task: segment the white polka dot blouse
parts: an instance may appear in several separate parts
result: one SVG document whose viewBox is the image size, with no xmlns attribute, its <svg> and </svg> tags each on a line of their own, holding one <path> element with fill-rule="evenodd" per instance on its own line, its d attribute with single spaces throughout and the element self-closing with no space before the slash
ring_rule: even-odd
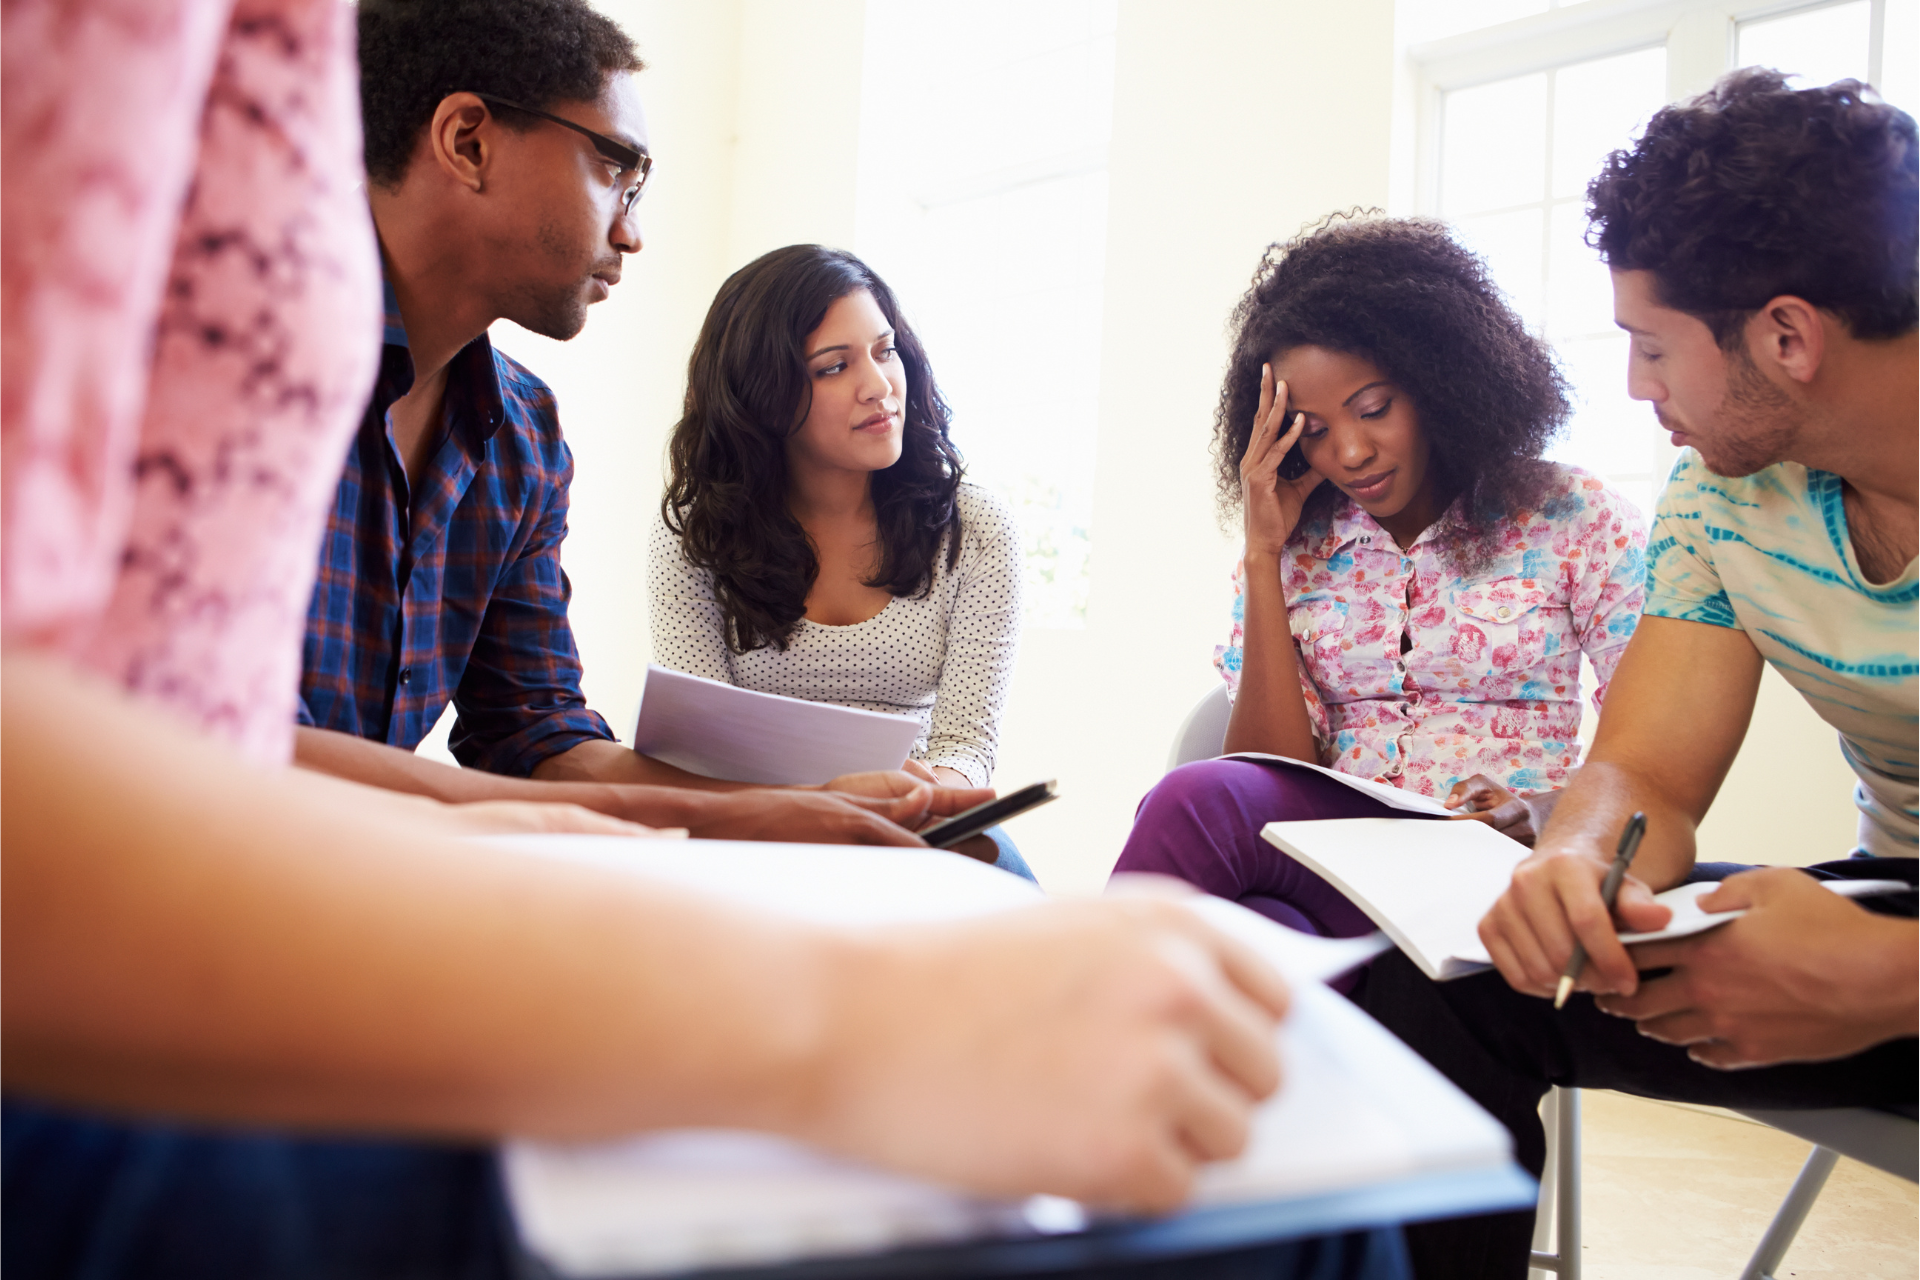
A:
<svg viewBox="0 0 1920 1280">
<path fill-rule="evenodd" d="M 924 599 L 895 597 L 872 619 L 846 626 L 827 626 L 803 619 L 784 653 L 771 645 L 742 655 L 729 651 L 709 573 L 686 564 L 676 535 L 656 518 L 650 539 L 649 574 L 654 662 L 673 669 L 758 691 L 918 718 L 924 728 L 911 757 L 927 765 L 953 768 L 978 786 L 991 783 L 999 726 L 1015 663 L 1022 610 L 1022 563 L 1019 533 L 1003 502 L 978 485 L 963 483 L 958 491 L 961 549 L 958 563 L 948 571 L 942 548 L 931 590 Z"/>
</svg>

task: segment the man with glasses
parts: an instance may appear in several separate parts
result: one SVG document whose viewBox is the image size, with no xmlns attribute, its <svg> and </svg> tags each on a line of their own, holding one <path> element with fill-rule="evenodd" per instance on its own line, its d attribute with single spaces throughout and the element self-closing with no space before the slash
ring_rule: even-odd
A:
<svg viewBox="0 0 1920 1280">
<path fill-rule="evenodd" d="M 821 789 L 740 789 L 683 773 L 623 748 L 580 693 L 581 666 L 566 617 L 569 589 L 560 561 L 573 465 L 548 387 L 490 345 L 486 328 L 499 317 L 563 342 L 581 332 L 589 306 L 608 297 L 642 238 L 635 214 L 653 163 L 633 79 L 643 64 L 619 27 L 576 0 L 537 5 L 367 2 L 358 13 L 368 199 L 382 250 L 387 309 L 382 365 L 330 515 L 303 653 L 298 761 L 309 768 L 454 804 L 493 802 L 455 812 L 460 824 L 481 829 L 630 829 L 572 804 L 626 820 L 718 837 L 915 844 L 905 825 L 986 799 L 989 792 L 930 787 L 898 773 L 857 775 Z M 458 712 L 450 747 L 467 769 L 452 769 L 413 755 L 451 700 Z"/>
</svg>

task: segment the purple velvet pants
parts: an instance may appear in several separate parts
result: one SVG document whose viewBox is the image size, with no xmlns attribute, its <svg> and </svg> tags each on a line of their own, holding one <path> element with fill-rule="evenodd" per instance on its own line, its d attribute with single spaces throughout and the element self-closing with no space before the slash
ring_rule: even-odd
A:
<svg viewBox="0 0 1920 1280">
<path fill-rule="evenodd" d="M 1237 760 L 1211 760 L 1184 765 L 1168 773 L 1144 798 L 1114 872 L 1155 872 L 1187 881 L 1206 892 L 1236 902 L 1294 929 L 1326 937 L 1351 937 L 1373 932 L 1374 924 L 1335 888 L 1260 837 L 1261 828 L 1271 821 L 1408 816 L 1311 771 Z"/>
</svg>

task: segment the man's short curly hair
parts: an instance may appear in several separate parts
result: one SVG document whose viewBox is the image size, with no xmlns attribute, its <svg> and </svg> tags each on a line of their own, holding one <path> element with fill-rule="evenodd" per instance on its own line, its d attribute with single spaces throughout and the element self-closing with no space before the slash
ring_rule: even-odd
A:
<svg viewBox="0 0 1920 1280">
<path fill-rule="evenodd" d="M 617 25 L 581 0 L 358 0 L 358 37 L 366 171 L 371 182 L 389 188 L 401 183 L 420 136 L 440 103 L 450 94 L 465 91 L 494 94 L 543 111 L 562 101 L 591 102 L 600 98 L 609 74 L 644 69 L 633 42 Z M 495 112 L 505 124 L 527 128 L 534 119 L 503 108 Z"/>
<path fill-rule="evenodd" d="M 1240 472 L 1258 404 L 1263 364 L 1280 351 L 1309 345 L 1365 358 L 1411 398 L 1432 451 L 1432 466 L 1443 495 L 1465 497 L 1449 517 L 1452 555 L 1465 568 L 1481 562 L 1492 523 L 1538 501 L 1550 476 L 1539 455 L 1571 414 L 1567 386 L 1547 345 L 1528 331 L 1489 277 L 1486 265 L 1436 220 L 1379 217 L 1375 211 L 1333 214 L 1286 244 L 1271 245 L 1230 322 L 1232 352 L 1215 416 L 1214 447 L 1221 514 L 1230 519 L 1241 503 Z M 1330 484 L 1320 486 L 1302 519 L 1338 496 Z"/>
<path fill-rule="evenodd" d="M 1916 326 L 1916 128 L 1912 116 L 1869 97 L 1867 87 L 1852 79 L 1796 92 L 1779 72 L 1755 68 L 1730 73 L 1705 95 L 1659 110 L 1633 148 L 1614 152 L 1589 187 L 1589 240 L 1613 269 L 1651 271 L 1661 303 L 1703 320 L 1725 350 L 1738 344 L 1747 320 L 1774 296 L 1795 295 L 1840 317 L 1858 339 L 1890 338 Z"/>
</svg>

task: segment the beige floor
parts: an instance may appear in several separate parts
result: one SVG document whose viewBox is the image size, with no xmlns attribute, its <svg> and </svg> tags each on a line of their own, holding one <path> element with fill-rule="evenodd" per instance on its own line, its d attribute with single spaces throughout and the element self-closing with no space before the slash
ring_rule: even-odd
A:
<svg viewBox="0 0 1920 1280">
<path fill-rule="evenodd" d="M 1766 1127 L 1703 1109 L 1683 1108 L 1597 1091 L 1583 1093 L 1584 1273 L 1588 1280 L 1736 1280 L 1810 1149 L 1806 1143 Z M 1911 1280 L 1920 1275 L 1920 1206 L 1914 1185 L 1843 1157 L 1777 1273 L 1777 1277 Z"/>
</svg>

